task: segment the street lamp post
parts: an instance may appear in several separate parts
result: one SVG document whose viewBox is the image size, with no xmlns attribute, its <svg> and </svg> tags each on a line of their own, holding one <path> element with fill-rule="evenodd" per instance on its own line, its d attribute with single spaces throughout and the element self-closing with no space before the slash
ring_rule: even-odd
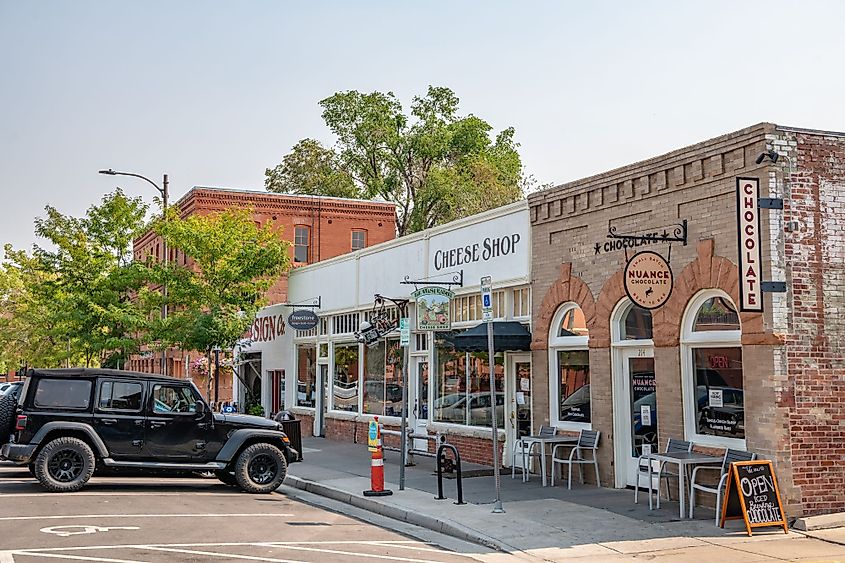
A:
<svg viewBox="0 0 845 563">
<path fill-rule="evenodd" d="M 116 171 L 112 169 L 98 171 L 100 174 L 116 176 L 128 176 L 141 179 L 152 185 L 160 194 L 162 198 L 162 206 L 163 216 L 166 221 L 166 215 L 168 204 L 168 175 L 164 173 L 161 187 L 147 177 L 133 173 Z M 167 284 L 163 283 L 162 294 L 163 300 L 161 314 L 163 320 L 167 319 Z M 161 367 L 161 373 L 167 376 L 167 350 L 162 350 Z M 167 268 L 168 260 L 168 250 L 166 240 L 163 240 L 163 263 Z"/>
<path fill-rule="evenodd" d="M 214 387 L 214 402 L 215 406 L 218 403 L 219 397 L 218 389 L 219 385 L 219 366 L 219 357 L 221 349 L 219 346 L 215 346 L 213 349 L 215 360 Z"/>
</svg>

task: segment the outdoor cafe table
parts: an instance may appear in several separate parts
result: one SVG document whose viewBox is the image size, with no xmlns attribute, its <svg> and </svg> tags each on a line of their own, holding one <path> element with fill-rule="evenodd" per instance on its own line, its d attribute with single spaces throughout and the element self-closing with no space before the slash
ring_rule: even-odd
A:
<svg viewBox="0 0 845 563">
<path fill-rule="evenodd" d="M 556 435 L 544 436 L 534 435 L 532 436 L 525 436 L 520 439 L 525 444 L 522 449 L 522 467 L 526 468 L 526 452 L 530 452 L 534 445 L 539 444 L 541 452 L 540 458 L 541 464 L 542 486 L 547 486 L 546 467 L 546 444 L 563 444 L 575 446 L 579 440 L 579 436 L 563 435 Z M 526 480 L 527 474 L 523 469 L 523 480 Z"/>
<path fill-rule="evenodd" d="M 679 497 L 679 504 L 680 518 L 684 519 L 686 512 L 685 506 L 686 502 L 686 486 L 685 484 L 687 468 L 699 465 L 713 465 L 723 463 L 723 458 L 692 452 L 667 452 L 665 453 L 652 453 L 647 456 L 648 464 L 649 502 L 651 506 L 652 484 L 652 465 L 651 461 L 657 461 L 661 463 L 672 463 L 678 465 Z M 660 487 L 659 482 L 657 491 L 659 504 Z"/>
</svg>

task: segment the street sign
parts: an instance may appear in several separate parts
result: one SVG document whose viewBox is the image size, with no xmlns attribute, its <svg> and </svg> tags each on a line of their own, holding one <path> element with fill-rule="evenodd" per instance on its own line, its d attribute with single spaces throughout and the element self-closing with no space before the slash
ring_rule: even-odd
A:
<svg viewBox="0 0 845 563">
<path fill-rule="evenodd" d="M 482 318 L 483 322 L 489 322 L 493 321 L 492 292 L 492 276 L 483 276 L 480 282 L 481 286 L 482 306 Z"/>
<path fill-rule="evenodd" d="M 408 317 L 400 319 L 399 327 L 400 331 L 400 346 L 404 347 L 408 346 L 410 341 L 410 325 Z"/>
</svg>

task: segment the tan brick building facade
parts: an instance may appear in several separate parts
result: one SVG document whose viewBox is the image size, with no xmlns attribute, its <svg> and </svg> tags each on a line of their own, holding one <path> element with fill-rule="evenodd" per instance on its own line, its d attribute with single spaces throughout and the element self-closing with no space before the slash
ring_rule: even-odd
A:
<svg viewBox="0 0 845 563">
<path fill-rule="evenodd" d="M 369 247 L 395 238 L 395 208 L 393 204 L 372 201 L 279 194 L 218 188 L 195 187 L 176 203 L 182 217 L 196 214 L 205 215 L 233 208 L 247 208 L 253 211 L 254 220 L 262 225 L 270 221 L 279 229 L 283 238 L 291 242 L 290 256 L 293 266 L 297 267 L 329 259 L 349 252 L 359 247 Z M 150 231 L 134 241 L 135 260 L 143 260 L 148 256 L 163 259 L 162 240 Z M 161 353 L 147 353 L 127 361 L 126 368 L 151 373 L 160 373 Z M 198 358 L 197 354 L 174 350 L 168 353 L 168 374 L 180 377 L 185 377 L 185 362 Z M 266 295 L 270 305 L 287 301 L 287 276 L 283 276 Z M 181 266 L 190 267 L 190 259 L 174 249 L 170 249 L 168 259 Z M 220 383 L 219 400 L 231 400 L 232 382 L 230 377 Z M 204 379 L 192 372 L 197 385 L 204 391 L 206 387 Z"/>
<path fill-rule="evenodd" d="M 604 484 L 625 486 L 633 451 L 647 442 L 662 449 L 669 438 L 692 440 L 704 450 L 717 451 L 726 446 L 756 452 L 760 457 L 773 459 L 787 511 L 791 516 L 845 510 L 845 134 L 793 129 L 764 123 L 672 152 L 671 153 L 530 195 L 533 253 L 532 388 L 546 392 L 532 394 L 535 425 L 554 423 L 567 432 L 586 427 L 601 431 L 600 463 Z M 740 312 L 737 177 L 759 178 L 761 197 L 784 199 L 784 209 L 759 209 L 762 281 L 786 281 L 787 293 L 763 293 L 763 312 Z M 668 302 L 651 312 L 650 331 L 641 340 L 624 336 L 646 316 L 630 308 L 623 281 L 626 258 L 647 249 L 669 258 L 675 284 Z M 621 247 L 608 233 L 657 234 L 657 240 L 686 219 L 688 244 L 645 241 L 641 246 Z M 573 394 L 567 380 L 574 372 L 588 373 L 589 402 L 576 418 L 563 404 Z M 584 332 L 578 332 L 577 318 L 566 310 L 582 311 Z M 562 330 L 561 321 L 576 319 L 575 332 Z M 571 358 L 581 354 L 590 366 L 586 368 Z M 565 344 L 585 335 L 584 346 Z M 763 152 L 777 152 L 777 163 Z M 648 426 L 656 428 L 656 436 L 643 431 Z"/>
</svg>

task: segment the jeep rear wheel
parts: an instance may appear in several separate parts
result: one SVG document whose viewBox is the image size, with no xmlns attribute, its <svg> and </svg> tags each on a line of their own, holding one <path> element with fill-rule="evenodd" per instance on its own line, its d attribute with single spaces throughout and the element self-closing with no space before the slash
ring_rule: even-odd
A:
<svg viewBox="0 0 845 563">
<path fill-rule="evenodd" d="M 14 428 L 17 401 L 11 394 L 0 398 L 0 446 L 6 444 L 9 440 Z"/>
<path fill-rule="evenodd" d="M 34 463 L 34 470 L 35 476 L 44 488 L 53 492 L 72 492 L 81 489 L 91 477 L 94 471 L 96 462 L 93 451 L 85 442 L 77 438 L 67 437 L 62 437 L 53 440 L 44 446 L 38 455 Z"/>
<path fill-rule="evenodd" d="M 235 465 L 234 476 L 239 486 L 244 490 L 251 493 L 269 493 L 277 489 L 286 477 L 287 465 L 284 455 L 277 447 L 267 443 L 258 443 L 250 446 L 243 450 L 239 456 Z"/>
</svg>

